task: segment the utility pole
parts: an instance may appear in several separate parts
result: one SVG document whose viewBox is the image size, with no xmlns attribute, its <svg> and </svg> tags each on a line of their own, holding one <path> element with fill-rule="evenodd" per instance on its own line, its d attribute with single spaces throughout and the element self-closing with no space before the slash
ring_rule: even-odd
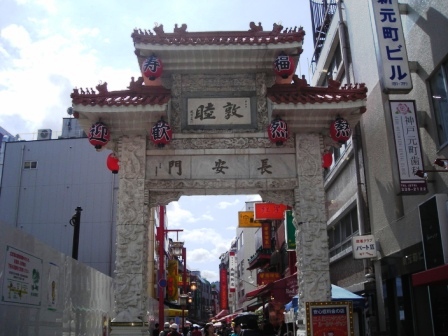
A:
<svg viewBox="0 0 448 336">
<path fill-rule="evenodd" d="M 72 247 L 72 258 L 76 260 L 78 260 L 78 250 L 79 244 L 80 224 L 81 214 L 82 208 L 78 206 L 75 210 L 75 213 L 72 217 L 69 222 L 74 228 L 73 242 Z"/>
</svg>

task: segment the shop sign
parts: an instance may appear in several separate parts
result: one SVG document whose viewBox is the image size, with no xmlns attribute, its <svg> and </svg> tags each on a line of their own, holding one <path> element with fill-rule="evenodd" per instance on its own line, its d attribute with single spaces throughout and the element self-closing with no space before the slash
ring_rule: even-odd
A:
<svg viewBox="0 0 448 336">
<path fill-rule="evenodd" d="M 424 170 L 421 149 L 421 145 L 414 100 L 401 100 L 399 101 L 390 101 L 390 108 L 395 144 L 400 182 L 400 191 L 402 195 L 409 195 L 424 194 L 428 193 L 426 180 L 415 175 L 418 170 Z"/>
<path fill-rule="evenodd" d="M 243 227 L 261 227 L 261 222 L 259 221 L 254 220 L 254 212 L 252 211 L 241 211 L 239 212 L 238 213 L 238 227 L 242 228 Z"/>
<path fill-rule="evenodd" d="M 178 265 L 177 260 L 168 260 L 167 279 L 167 297 L 168 301 L 177 301 L 178 299 Z"/>
<path fill-rule="evenodd" d="M 331 302 L 306 302 L 306 312 L 307 336 L 319 335 L 332 336 L 350 336 L 354 335 L 353 322 L 353 311 L 352 302 L 344 301 L 335 301 Z"/>
<path fill-rule="evenodd" d="M 377 38 L 377 48 L 379 68 L 384 91 L 387 93 L 408 93 L 413 88 L 406 48 L 406 42 L 404 38 L 403 29 L 399 9 L 399 5 L 398 0 L 391 0 L 385 1 L 371 0 L 372 5 L 373 15 L 376 28 Z"/>
<path fill-rule="evenodd" d="M 375 240 L 373 235 L 365 235 L 361 236 L 356 236 L 352 238 L 353 258 L 355 259 L 359 259 L 376 258 L 377 252 Z"/>
<path fill-rule="evenodd" d="M 259 272 L 257 275 L 257 284 L 260 285 L 265 285 L 269 283 L 271 283 L 280 279 L 280 274 L 277 272 Z"/>
<path fill-rule="evenodd" d="M 254 215 L 255 220 L 283 220 L 284 218 L 284 213 L 287 209 L 287 206 L 282 204 L 268 203 L 258 202 L 260 203 L 255 203 L 255 208 L 254 212 L 255 216 Z"/>
<path fill-rule="evenodd" d="M 296 231 L 295 227 L 293 223 L 293 219 L 292 210 L 288 210 L 286 211 L 285 212 L 285 235 L 286 245 L 287 251 L 295 251 L 296 246 L 295 231 Z"/>
<path fill-rule="evenodd" d="M 229 292 L 233 293 L 234 292 L 236 291 L 235 279 L 235 275 L 237 264 L 235 252 L 229 252 Z"/>
<path fill-rule="evenodd" d="M 228 309 L 228 291 L 227 274 L 227 270 L 224 268 L 220 268 L 220 309 L 223 310 Z"/>
<path fill-rule="evenodd" d="M 263 222 L 262 225 L 262 248 L 265 249 L 270 249 L 271 247 L 271 223 L 269 222 Z"/>
</svg>

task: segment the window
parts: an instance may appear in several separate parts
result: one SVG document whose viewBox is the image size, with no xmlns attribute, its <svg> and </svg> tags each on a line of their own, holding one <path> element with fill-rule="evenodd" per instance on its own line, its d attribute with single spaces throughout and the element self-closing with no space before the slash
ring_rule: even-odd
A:
<svg viewBox="0 0 448 336">
<path fill-rule="evenodd" d="M 340 219 L 341 220 L 328 229 L 329 245 L 329 250 L 330 258 L 336 255 L 351 246 L 351 239 L 358 231 L 357 207 L 354 207 L 350 212 Z"/>
<path fill-rule="evenodd" d="M 431 78 L 429 82 L 431 92 L 432 96 L 432 101 L 437 124 L 438 136 L 439 141 L 439 145 L 445 145 L 448 141 L 448 74 L 448 60 L 440 68 Z"/>
<path fill-rule="evenodd" d="M 23 168 L 26 169 L 37 169 L 37 161 L 25 161 L 24 164 Z"/>
</svg>

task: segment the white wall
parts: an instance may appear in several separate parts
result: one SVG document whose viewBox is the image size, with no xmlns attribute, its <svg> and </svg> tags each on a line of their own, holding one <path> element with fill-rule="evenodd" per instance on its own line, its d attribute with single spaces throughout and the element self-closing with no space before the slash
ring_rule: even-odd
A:
<svg viewBox="0 0 448 336">
<path fill-rule="evenodd" d="M 112 313 L 113 297 L 112 282 L 111 278 L 56 251 L 22 231 L 0 223 L 0 290 L 1 294 L 0 305 L 0 336 L 75 335 L 102 335 L 103 325 L 103 319 L 108 321 Z"/>
</svg>

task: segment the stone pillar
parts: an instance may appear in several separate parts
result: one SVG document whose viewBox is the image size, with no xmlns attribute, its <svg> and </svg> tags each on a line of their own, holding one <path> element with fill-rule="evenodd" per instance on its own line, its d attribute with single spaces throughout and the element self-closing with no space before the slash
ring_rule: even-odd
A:
<svg viewBox="0 0 448 336">
<path fill-rule="evenodd" d="M 322 135 L 313 133 L 311 134 L 296 134 L 296 150 L 298 181 L 298 186 L 295 190 L 294 221 L 296 228 L 296 246 L 299 293 L 299 321 L 300 325 L 297 335 L 306 335 L 306 317 L 305 313 L 306 302 L 313 301 L 331 301 L 331 288 L 329 271 L 328 238 L 326 227 L 327 217 L 325 207 L 325 197 L 323 183 L 323 170 L 321 164 L 321 157 L 323 149 Z"/>
<path fill-rule="evenodd" d="M 147 225 L 149 217 L 149 208 L 145 203 L 145 177 L 146 155 L 146 140 L 144 136 L 121 137 L 118 154 L 120 161 L 118 204 L 116 239 L 116 267 L 114 283 L 116 317 L 112 321 L 112 335 L 121 335 L 128 334 L 142 335 L 145 328 L 143 324 L 146 313 L 147 292 L 146 288 L 147 280 L 147 256 L 148 252 L 147 233 Z M 123 328 L 127 329 L 123 333 L 119 331 Z M 129 328 L 135 331 L 130 333 Z"/>
</svg>

